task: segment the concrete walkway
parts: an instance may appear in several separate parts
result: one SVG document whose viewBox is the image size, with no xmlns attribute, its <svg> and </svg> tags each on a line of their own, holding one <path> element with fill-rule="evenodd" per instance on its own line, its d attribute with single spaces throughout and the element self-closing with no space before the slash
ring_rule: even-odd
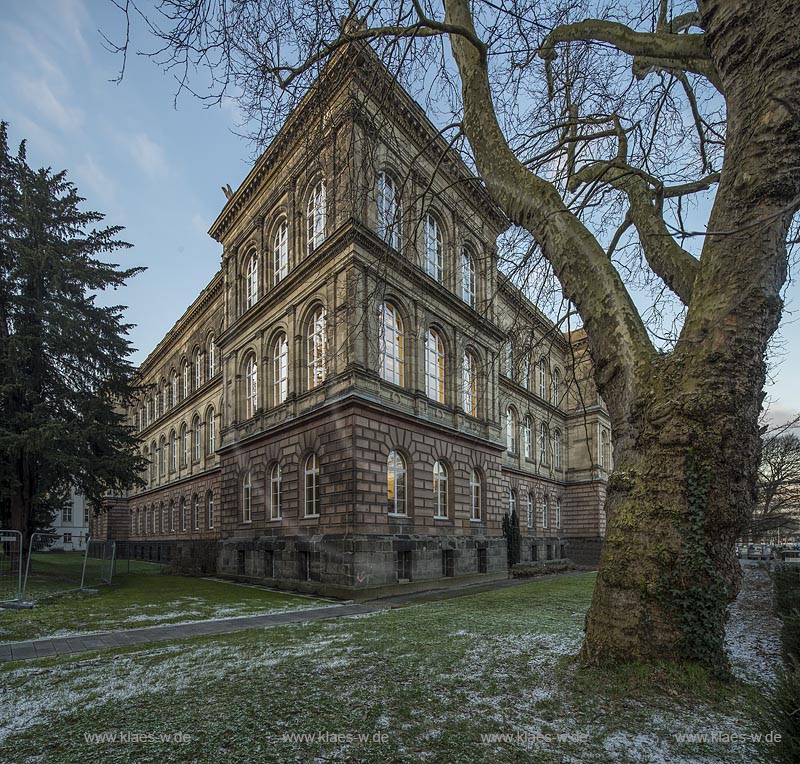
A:
<svg viewBox="0 0 800 764">
<path fill-rule="evenodd" d="M 0 663 L 84 652 L 103 649 L 236 632 L 254 628 L 263 628 L 363 614 L 410 605 L 442 600 L 529 583 L 559 576 L 573 575 L 587 571 L 571 571 L 521 579 L 504 579 L 393 596 L 359 603 L 348 603 L 269 614 L 200 621 L 174 625 L 164 625 L 63 637 L 54 637 L 0 644 Z"/>
</svg>

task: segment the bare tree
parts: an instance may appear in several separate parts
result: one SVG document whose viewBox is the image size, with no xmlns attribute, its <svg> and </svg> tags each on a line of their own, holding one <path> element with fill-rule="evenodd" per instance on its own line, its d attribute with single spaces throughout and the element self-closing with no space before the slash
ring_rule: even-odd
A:
<svg viewBox="0 0 800 764">
<path fill-rule="evenodd" d="M 780 535 L 791 535 L 800 532 L 800 437 L 790 430 L 799 423 L 796 419 L 792 423 L 770 430 L 764 435 L 758 483 L 758 502 L 754 511 L 749 530 L 749 537 L 759 540 Z"/>
<path fill-rule="evenodd" d="M 329 55 L 347 44 L 369 43 L 395 75 L 468 138 L 475 169 L 493 198 L 549 263 L 588 333 L 597 386 L 608 406 L 614 429 L 615 459 L 606 502 L 608 528 L 582 652 L 585 660 L 692 659 L 722 669 L 725 604 L 738 590 L 740 572 L 733 551 L 755 504 L 760 444 L 758 427 L 767 345 L 780 320 L 792 219 L 800 204 L 800 43 L 800 6 L 790 0 L 668 0 L 621 3 L 586 0 L 360 0 L 356 3 L 223 0 L 163 0 L 155 11 L 143 12 L 130 0 L 118 0 L 132 24 L 143 18 L 159 43 L 152 55 L 177 75 L 180 85 L 210 100 L 235 97 L 261 140 L 269 138 L 313 81 Z M 650 307 L 640 311 L 641 289 L 651 290 Z M 209 74 L 208 91 L 198 85 L 197 68 Z M 131 26 L 117 49 L 127 54 Z"/>
</svg>

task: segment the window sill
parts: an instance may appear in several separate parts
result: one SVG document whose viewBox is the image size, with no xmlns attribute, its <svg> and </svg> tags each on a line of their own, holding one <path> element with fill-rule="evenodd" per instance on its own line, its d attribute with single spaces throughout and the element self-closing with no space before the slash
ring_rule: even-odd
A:
<svg viewBox="0 0 800 764">
<path fill-rule="evenodd" d="M 276 517 L 270 518 L 268 522 L 279 522 L 283 519 L 282 516 L 280 516 Z"/>
<path fill-rule="evenodd" d="M 448 516 L 442 516 L 434 515 L 433 518 L 435 520 L 450 521 L 450 517 Z"/>
<path fill-rule="evenodd" d="M 302 519 L 318 519 L 320 516 L 319 512 L 318 514 L 314 514 L 304 515 Z"/>
<path fill-rule="evenodd" d="M 473 523 L 479 524 L 484 522 L 483 519 L 479 518 L 470 518 L 470 522 Z"/>
<path fill-rule="evenodd" d="M 388 512 L 387 515 L 389 518 L 396 519 L 400 519 L 409 520 L 410 516 L 406 513 L 402 513 Z"/>
</svg>

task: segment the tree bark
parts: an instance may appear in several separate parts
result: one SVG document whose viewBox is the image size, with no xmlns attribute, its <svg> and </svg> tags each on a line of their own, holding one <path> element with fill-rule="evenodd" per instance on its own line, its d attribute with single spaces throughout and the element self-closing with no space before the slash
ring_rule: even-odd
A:
<svg viewBox="0 0 800 764">
<path fill-rule="evenodd" d="M 533 234 L 583 319 L 595 365 L 595 380 L 612 419 L 615 461 L 606 499 L 607 529 L 595 593 L 587 618 L 582 657 L 589 662 L 691 659 L 720 672 L 726 667 L 723 645 L 726 604 L 738 591 L 741 573 L 733 549 L 755 502 L 759 448 L 758 417 L 762 403 L 767 342 L 778 326 L 782 305 L 779 293 L 786 278 L 788 225 L 800 202 L 800 119 L 796 97 L 800 89 L 800 48 L 796 41 L 800 9 L 788 0 L 699 2 L 706 57 L 727 103 L 728 125 L 724 163 L 699 266 L 686 293 L 687 317 L 674 352 L 658 355 L 645 340 L 622 283 L 597 260 L 597 242 L 555 196 L 552 186 L 525 169 L 510 150 L 500 130 L 492 105 L 485 55 L 465 37 L 450 36 L 462 82 L 464 128 L 490 194 L 512 220 Z M 474 31 L 466 0 L 447 0 L 447 20 Z M 671 274 L 659 273 L 669 283 Z"/>
</svg>

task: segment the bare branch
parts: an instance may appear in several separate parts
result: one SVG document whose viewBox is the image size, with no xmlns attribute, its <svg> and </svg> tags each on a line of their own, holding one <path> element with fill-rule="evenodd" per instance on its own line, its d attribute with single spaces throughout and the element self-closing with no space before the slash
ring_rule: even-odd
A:
<svg viewBox="0 0 800 764">
<path fill-rule="evenodd" d="M 621 23 L 596 19 L 589 19 L 584 21 L 558 26 L 546 36 L 539 49 L 539 55 L 545 62 L 548 69 L 557 55 L 555 47 L 558 43 L 579 41 L 608 43 L 620 51 L 642 61 L 634 62 L 634 74 L 641 79 L 651 68 L 693 72 L 703 76 L 722 92 L 722 87 L 718 72 L 711 59 L 702 34 L 678 34 L 663 32 L 639 32 Z"/>
</svg>

